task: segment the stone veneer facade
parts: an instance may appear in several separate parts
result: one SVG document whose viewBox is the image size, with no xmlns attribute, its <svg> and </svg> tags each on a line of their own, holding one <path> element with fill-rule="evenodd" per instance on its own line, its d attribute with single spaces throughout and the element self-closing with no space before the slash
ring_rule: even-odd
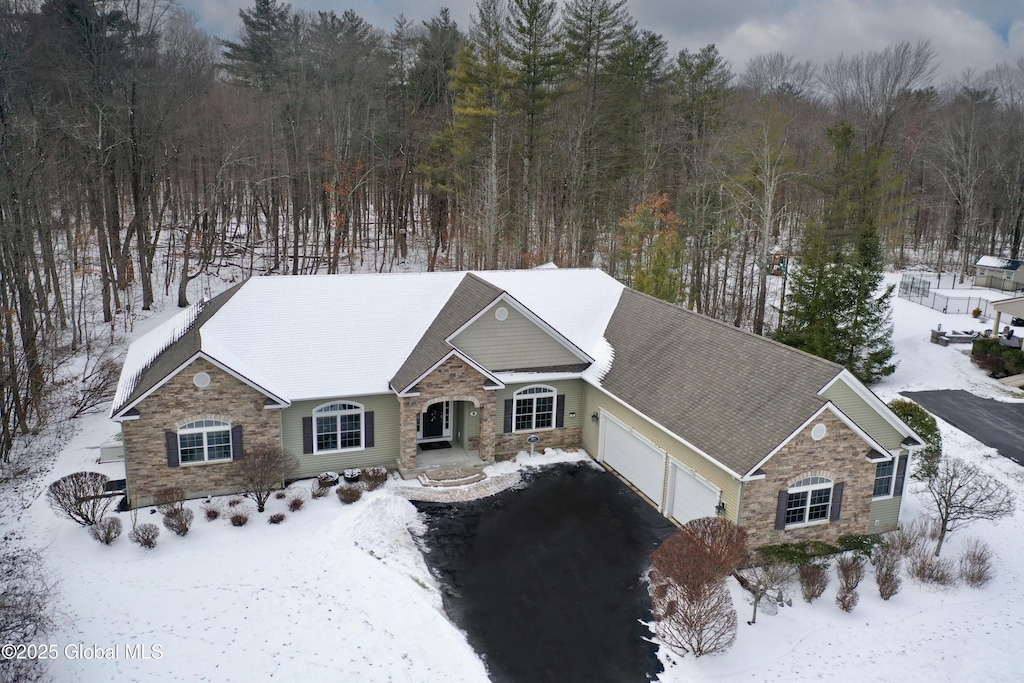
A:
<svg viewBox="0 0 1024 683">
<path fill-rule="evenodd" d="M 876 466 L 867 459 L 871 447 L 831 411 L 825 411 L 818 419 L 809 424 L 761 468 L 766 475 L 765 479 L 745 483 L 742 496 L 740 524 L 746 528 L 750 547 L 814 540 L 834 543 L 841 535 L 869 533 L 870 513 Z M 775 523 L 779 492 L 807 477 L 813 476 L 829 478 L 835 483 L 844 482 L 839 520 L 787 530 L 775 530 Z M 816 424 L 825 424 L 826 436 L 818 442 L 810 434 Z"/>
<path fill-rule="evenodd" d="M 201 358 L 194 361 L 144 399 L 137 407 L 140 418 L 122 422 L 125 453 L 126 480 L 132 508 L 152 504 L 154 495 L 162 489 L 180 487 L 192 498 L 234 492 L 236 471 L 233 461 L 168 466 L 165 433 L 197 419 L 218 419 L 242 427 L 243 448 L 258 442 L 281 444 L 279 411 L 264 408 L 266 397 L 260 392 Z M 211 380 L 208 386 L 199 389 L 193 382 L 193 377 L 200 372 L 209 373 Z"/>
<path fill-rule="evenodd" d="M 416 385 L 412 390 L 420 395 L 399 398 L 401 430 L 399 459 L 403 469 L 411 470 L 416 468 L 417 440 L 417 416 L 425 410 L 427 406 L 440 401 L 468 401 L 478 409 L 480 423 L 478 448 L 481 461 L 494 462 L 495 407 L 493 397 L 495 392 L 484 389 L 487 381 L 483 375 L 456 356 L 452 356 Z"/>
</svg>

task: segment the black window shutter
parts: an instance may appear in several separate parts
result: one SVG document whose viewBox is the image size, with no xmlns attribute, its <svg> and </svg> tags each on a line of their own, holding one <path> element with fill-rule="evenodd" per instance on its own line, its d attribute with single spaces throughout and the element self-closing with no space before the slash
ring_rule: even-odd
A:
<svg viewBox="0 0 1024 683">
<path fill-rule="evenodd" d="M 165 438 L 167 462 L 168 467 L 178 467 L 180 463 L 179 454 L 177 433 L 172 431 L 165 431 Z"/>
<path fill-rule="evenodd" d="M 829 521 L 834 522 L 839 520 L 841 512 L 841 506 L 844 486 L 844 482 L 839 482 L 834 484 L 832 496 L 832 500 Z"/>
<path fill-rule="evenodd" d="M 900 457 L 896 471 L 896 478 L 894 488 L 894 496 L 901 496 L 903 492 L 907 466 L 909 459 L 909 454 L 905 454 Z"/>
<path fill-rule="evenodd" d="M 234 425 L 231 429 L 231 442 L 232 460 L 240 460 L 244 457 L 243 442 L 243 434 L 241 425 Z"/>
<path fill-rule="evenodd" d="M 514 403 L 513 399 L 506 399 L 504 403 L 505 408 L 504 423 L 504 433 L 511 433 L 513 430 L 513 421 Z"/>
<path fill-rule="evenodd" d="M 556 400 L 555 427 L 561 428 L 564 427 L 565 398 L 565 394 L 558 394 Z"/>
<path fill-rule="evenodd" d="M 373 411 L 366 411 L 364 414 L 364 445 L 366 448 L 370 448 L 374 446 L 374 415 Z"/>
<path fill-rule="evenodd" d="M 309 454 L 313 452 L 313 428 L 312 417 L 307 416 L 302 418 L 303 440 L 303 453 Z"/>
<path fill-rule="evenodd" d="M 783 530 L 785 527 L 785 522 L 788 503 L 788 490 L 780 490 L 778 494 L 777 509 L 777 513 L 775 523 L 775 530 Z"/>
</svg>

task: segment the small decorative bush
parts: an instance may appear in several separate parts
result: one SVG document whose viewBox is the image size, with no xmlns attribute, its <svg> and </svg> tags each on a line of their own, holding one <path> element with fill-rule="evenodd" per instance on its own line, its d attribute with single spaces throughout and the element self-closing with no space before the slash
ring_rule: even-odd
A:
<svg viewBox="0 0 1024 683">
<path fill-rule="evenodd" d="M 880 596 L 884 600 L 888 600 L 899 592 L 901 586 L 900 569 L 900 555 L 896 550 L 885 544 L 877 548 L 871 559 L 875 572 L 876 583 L 878 587 Z"/>
<path fill-rule="evenodd" d="M 173 509 L 169 512 L 164 514 L 163 519 L 163 526 L 177 535 L 183 537 L 188 534 L 194 518 L 193 510 L 183 507 L 181 508 Z"/>
<path fill-rule="evenodd" d="M 305 500 L 301 495 L 296 495 L 288 501 L 288 508 L 291 512 L 295 512 L 299 510 L 303 507 Z"/>
<path fill-rule="evenodd" d="M 89 534 L 96 540 L 105 545 L 110 545 L 122 532 L 122 523 L 119 517 L 103 517 L 93 525 L 89 527 Z"/>
<path fill-rule="evenodd" d="M 322 473 L 317 477 L 317 481 L 321 487 L 330 488 L 337 485 L 340 481 L 341 477 L 337 472 L 328 471 Z"/>
<path fill-rule="evenodd" d="M 344 504 L 350 504 L 360 500 L 362 493 L 362 489 L 354 486 L 342 486 L 337 489 L 337 495 L 340 501 Z"/>
<path fill-rule="evenodd" d="M 817 563 L 809 563 L 798 566 L 798 575 L 802 596 L 806 603 L 810 603 L 822 595 L 829 582 L 829 576 L 827 566 Z"/>
<path fill-rule="evenodd" d="M 333 485 L 324 486 L 320 484 L 322 480 L 318 479 L 313 481 L 311 488 L 311 497 L 314 499 L 319 499 L 327 496 L 330 492 Z"/>
<path fill-rule="evenodd" d="M 378 489 L 386 483 L 388 477 L 388 473 L 386 468 L 382 466 L 373 466 L 363 470 L 361 479 L 365 483 L 367 490 L 372 491 Z"/>
<path fill-rule="evenodd" d="M 238 506 L 242 504 L 243 500 L 242 498 L 234 497 L 228 501 L 228 506 L 233 508 Z"/>
<path fill-rule="evenodd" d="M 922 548 L 908 557 L 908 574 L 919 582 L 949 587 L 955 585 L 957 580 L 957 572 L 952 560 L 936 557 L 928 548 Z"/>
<path fill-rule="evenodd" d="M 147 549 L 155 547 L 158 536 L 159 538 L 160 530 L 156 525 L 151 523 L 144 523 L 136 526 L 129 535 L 130 540 Z"/>
<path fill-rule="evenodd" d="M 112 499 L 106 496 L 105 486 L 109 479 L 106 475 L 96 472 L 83 472 L 73 473 L 51 483 L 47 492 L 47 502 L 54 512 L 84 526 L 91 526 L 102 518 L 112 503 Z"/>
<path fill-rule="evenodd" d="M 845 587 L 841 587 L 836 597 L 836 603 L 843 611 L 849 613 L 857 606 L 859 599 L 857 591 L 853 589 L 849 589 Z"/>
<path fill-rule="evenodd" d="M 362 472 L 360 468 L 351 468 L 344 470 L 343 475 L 344 480 L 349 483 L 354 483 L 358 482 L 361 476 Z"/>
<path fill-rule="evenodd" d="M 281 500 L 286 498 L 288 494 L 287 493 L 286 491 L 280 490 L 282 491 L 277 491 L 274 495 L 275 499 Z"/>
<path fill-rule="evenodd" d="M 219 518 L 221 513 L 221 507 L 218 501 L 206 500 L 201 507 L 202 507 L 207 521 L 213 521 Z"/>
<path fill-rule="evenodd" d="M 162 515 L 166 516 L 184 508 L 184 502 L 186 497 L 186 493 L 184 489 L 180 487 L 171 487 L 158 490 L 154 497 L 154 504 L 158 512 Z"/>
<path fill-rule="evenodd" d="M 279 524 L 285 520 L 286 516 L 284 513 L 273 513 L 268 519 L 268 523 L 275 525 Z"/>
<path fill-rule="evenodd" d="M 887 544 L 901 559 L 909 558 L 923 548 L 928 537 L 930 522 L 920 519 L 901 525 L 897 530 L 888 535 Z"/>
<path fill-rule="evenodd" d="M 246 525 L 249 520 L 249 511 L 243 508 L 237 508 L 231 512 L 229 519 L 232 525 L 236 527 L 241 527 Z"/>
<path fill-rule="evenodd" d="M 864 575 L 864 560 L 860 557 L 856 555 L 842 555 L 836 561 L 836 565 L 841 587 L 850 591 L 854 591 L 862 580 Z"/>
<path fill-rule="evenodd" d="M 976 588 L 982 587 L 993 578 L 994 574 L 991 562 L 993 554 L 988 545 L 977 539 L 969 539 L 965 544 L 959 562 L 959 576 L 969 586 Z"/>
</svg>

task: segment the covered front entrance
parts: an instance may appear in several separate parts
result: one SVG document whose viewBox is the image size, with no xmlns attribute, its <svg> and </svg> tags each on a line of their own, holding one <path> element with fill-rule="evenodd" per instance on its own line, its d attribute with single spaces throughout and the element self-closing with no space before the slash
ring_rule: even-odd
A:
<svg viewBox="0 0 1024 683">
<path fill-rule="evenodd" d="M 441 401 L 428 405 L 424 411 L 417 416 L 417 443 L 432 443 L 446 441 L 452 439 L 452 401 Z"/>
</svg>

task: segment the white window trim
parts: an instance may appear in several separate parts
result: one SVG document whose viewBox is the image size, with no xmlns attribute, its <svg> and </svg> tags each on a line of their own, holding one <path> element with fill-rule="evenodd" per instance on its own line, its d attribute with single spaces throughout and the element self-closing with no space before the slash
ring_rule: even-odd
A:
<svg viewBox="0 0 1024 683">
<path fill-rule="evenodd" d="M 201 419 L 190 422 L 177 429 L 178 457 L 179 465 L 184 467 L 229 462 L 233 461 L 233 447 L 230 423 L 220 420 Z M 181 436 L 185 434 L 203 434 L 203 460 L 189 461 L 183 461 L 182 456 Z M 228 435 L 228 450 L 229 456 L 225 458 L 210 459 L 208 434 L 212 432 L 221 432 L 226 431 Z M 215 424 L 198 427 L 189 427 L 199 422 L 211 422 Z"/>
<path fill-rule="evenodd" d="M 535 384 L 520 389 L 513 393 L 512 416 L 512 433 L 520 433 L 550 430 L 556 428 L 557 408 L 557 391 L 549 385 Z M 536 427 L 536 398 L 548 396 L 552 397 L 551 416 L 551 425 L 547 427 Z M 533 399 L 533 411 L 531 415 L 531 427 L 521 429 L 517 428 L 518 402 L 522 399 Z M 544 392 L 532 393 L 528 394 L 524 392 L 543 388 Z"/>
<path fill-rule="evenodd" d="M 873 495 L 872 500 L 877 501 L 890 499 L 894 497 L 894 493 L 895 485 L 899 463 L 899 456 L 897 455 L 892 458 L 893 469 L 890 478 L 889 492 L 887 494 L 879 495 Z M 876 474 L 875 481 L 877 481 L 877 463 L 876 466 Z"/>
<path fill-rule="evenodd" d="M 365 450 L 365 405 L 351 401 L 331 401 L 315 408 L 312 413 L 312 438 L 313 454 L 350 452 Z M 359 414 L 359 423 L 360 445 L 342 448 L 322 449 L 318 448 L 318 417 L 339 417 L 343 415 Z M 337 405 L 346 405 L 351 407 L 346 409 L 332 410 L 327 409 Z M 338 430 L 338 423 L 336 419 L 335 424 L 335 433 L 338 437 L 338 443 L 342 442 Z"/>
<path fill-rule="evenodd" d="M 824 477 L 819 478 L 828 480 L 828 484 L 820 483 L 792 486 L 787 489 L 787 496 L 794 493 L 807 492 L 807 501 L 804 506 L 804 517 L 805 521 L 785 524 L 785 529 L 787 530 L 826 524 L 830 523 L 831 513 L 831 509 L 834 502 L 834 491 L 835 481 Z M 811 503 L 812 491 L 819 490 L 828 488 L 830 493 L 828 507 L 824 518 L 808 521 L 806 521 Z M 786 516 L 788 516 L 789 509 L 787 504 Z"/>
</svg>

